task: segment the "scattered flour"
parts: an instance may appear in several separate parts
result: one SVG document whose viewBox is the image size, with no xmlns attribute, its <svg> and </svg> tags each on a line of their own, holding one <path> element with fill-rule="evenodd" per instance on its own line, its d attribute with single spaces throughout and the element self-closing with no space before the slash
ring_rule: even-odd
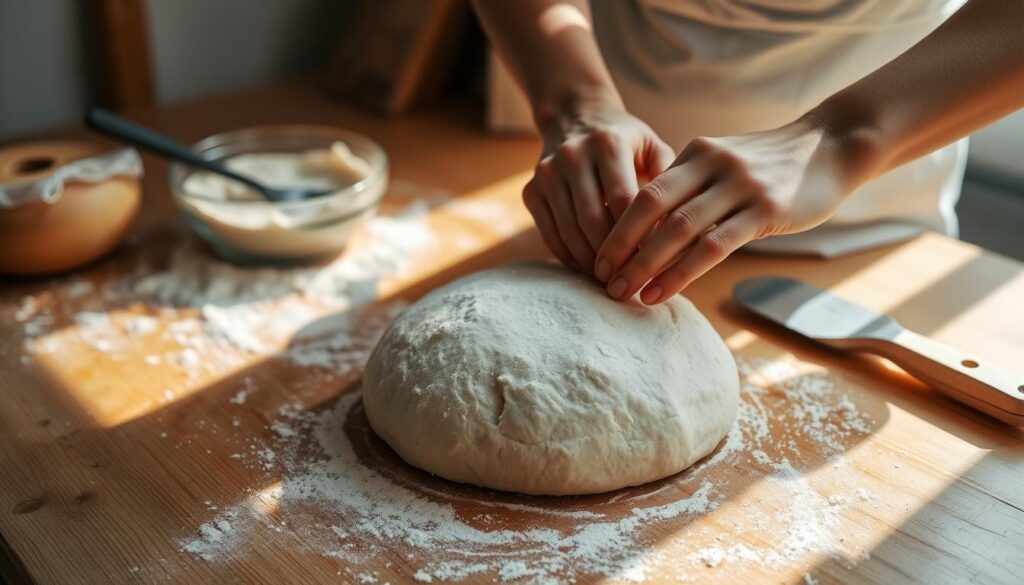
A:
<svg viewBox="0 0 1024 585">
<path fill-rule="evenodd" d="M 347 422 L 361 415 L 358 392 L 345 393 L 331 406 L 311 413 L 300 403 L 282 408 L 265 437 L 246 437 L 243 450 L 230 456 L 231 462 L 268 476 L 272 486 L 226 508 L 207 505 L 214 517 L 184 533 L 181 549 L 213 564 L 247 555 L 253 538 L 274 538 L 363 571 L 349 575 L 362 583 L 382 582 L 372 561 L 399 542 L 416 581 L 455 581 L 486 573 L 499 582 L 554 583 L 594 576 L 637 583 L 670 566 L 684 582 L 728 563 L 751 563 L 771 567 L 806 566 L 807 559 L 838 553 L 843 538 L 842 511 L 853 503 L 875 498 L 866 488 L 848 484 L 850 492 L 820 493 L 806 477 L 806 471 L 835 461 L 834 470 L 849 444 L 871 431 L 871 419 L 822 372 L 796 372 L 794 361 L 741 361 L 742 397 L 738 420 L 715 453 L 689 470 L 656 486 L 624 490 L 596 504 L 570 508 L 545 504 L 545 500 L 485 498 L 395 474 L 357 455 L 357 442 L 370 438 L 346 431 Z M 138 354 L 144 364 L 178 367 L 191 377 L 200 371 L 227 371 L 251 354 L 274 355 L 297 367 L 317 369 L 335 375 L 357 375 L 381 331 L 403 307 L 402 302 L 377 303 L 379 281 L 406 270 L 414 253 L 430 248 L 435 239 L 425 220 L 427 204 L 421 200 L 393 216 L 376 217 L 368 225 L 364 243 L 325 266 L 289 269 L 237 267 L 214 259 L 192 239 L 181 242 L 158 268 L 144 261 L 135 273 L 96 286 L 87 280 L 70 280 L 58 291 L 23 297 L 12 316 L 22 325 L 27 353 L 60 353 L 70 338 L 113 357 L 130 350 L 137 337 L 159 335 L 169 349 L 158 354 Z M 689 541 L 683 528 L 689 520 L 721 507 L 749 487 L 723 471 L 741 462 L 758 471 L 769 496 L 748 506 L 730 532 Z M 497 208 L 455 204 L 451 213 L 489 223 L 499 221 Z M 229 402 L 243 406 L 256 388 L 249 378 Z M 47 335 L 70 321 L 76 326 L 69 338 Z M 139 303 L 146 305 L 146 314 L 114 312 Z M 730 544 L 731 533 L 755 536 Z M 177 394 L 165 389 L 162 399 L 172 401 Z M 229 433 L 241 422 L 233 416 Z M 479 511 L 463 517 L 466 506 Z"/>
<path fill-rule="evenodd" d="M 278 436 L 284 438 L 290 438 L 295 437 L 299 434 L 294 428 L 282 422 L 278 421 L 271 424 L 271 430 Z"/>
<path fill-rule="evenodd" d="M 247 377 L 242 380 L 243 388 L 228 400 L 231 404 L 240 405 L 244 404 L 250 395 L 257 389 L 251 377 Z"/>
<path fill-rule="evenodd" d="M 264 468 L 268 469 L 272 468 L 274 460 L 276 459 L 276 453 L 268 448 L 263 448 L 257 452 L 260 459 L 263 463 Z"/>
<path fill-rule="evenodd" d="M 236 537 L 235 530 L 231 523 L 237 517 L 231 509 L 219 515 L 218 520 L 202 524 L 198 530 L 202 534 L 204 546 L 192 549 L 188 544 L 183 545 L 183 550 L 190 552 L 208 561 L 213 561 L 219 552 L 223 552 L 225 544 Z"/>
<path fill-rule="evenodd" d="M 156 331 L 159 327 L 159 321 L 151 316 L 145 315 L 139 315 L 131 318 L 127 323 L 125 328 L 128 333 L 135 335 L 144 335 Z"/>
<path fill-rule="evenodd" d="M 193 348 L 186 348 L 178 354 L 176 361 L 178 365 L 184 369 L 188 369 L 193 368 L 200 364 L 201 360 L 198 353 Z"/>
<path fill-rule="evenodd" d="M 543 498 L 517 503 L 448 491 L 444 484 L 411 480 L 366 455 L 371 441 L 357 392 L 344 393 L 331 407 L 317 413 L 285 408 L 289 433 L 274 432 L 278 485 L 274 492 L 237 504 L 202 526 L 213 526 L 223 517 L 241 529 L 229 535 L 205 532 L 202 527 L 181 543 L 181 548 L 213 563 L 242 555 L 248 547 L 245 533 L 265 534 L 285 518 L 293 533 L 273 531 L 327 558 L 343 559 L 347 566 L 371 568 L 378 555 L 400 543 L 415 580 L 428 583 L 458 581 L 474 575 L 489 574 L 498 582 L 555 583 L 596 576 L 623 582 L 643 582 L 662 568 L 688 566 L 683 578 L 730 563 L 752 563 L 769 567 L 798 566 L 821 555 L 839 554 L 842 530 L 841 513 L 861 492 L 822 494 L 809 482 L 801 466 L 779 452 L 789 453 L 791 437 L 776 437 L 780 421 L 811 425 L 801 431 L 823 465 L 836 455 L 844 437 L 868 431 L 870 421 L 821 372 L 797 375 L 774 364 L 743 362 L 742 405 L 738 422 L 716 452 L 692 469 L 651 490 L 635 489 L 607 497 L 607 502 L 578 510 L 552 509 Z M 715 510 L 742 489 L 714 468 L 732 466 L 740 457 L 764 467 L 765 500 L 748 504 L 732 532 L 718 535 L 714 546 L 691 544 L 685 536 L 668 540 L 684 553 L 667 555 L 648 529 L 659 525 L 663 536 L 698 516 Z M 493 510 L 464 518 L 460 511 L 466 505 Z M 265 465 L 262 446 L 253 443 L 254 466 Z M 741 543 L 725 544 L 734 532 L 755 536 Z M 274 518 L 262 512 L 268 500 L 274 502 Z M 508 520 L 526 517 L 525 525 Z"/>
<path fill-rule="evenodd" d="M 155 334 L 180 347 L 163 355 L 137 353 L 137 359 L 148 365 L 166 365 L 179 368 L 190 380 L 205 372 L 227 372 L 245 362 L 246 355 L 276 355 L 302 367 L 321 368 L 342 376 L 361 366 L 381 331 L 404 305 L 397 301 L 375 307 L 380 280 L 402 273 L 413 255 L 427 250 L 437 241 L 426 220 L 427 202 L 418 199 L 394 215 L 373 217 L 349 250 L 327 265 L 295 268 L 241 267 L 215 259 L 195 238 L 184 238 L 173 249 L 164 266 L 154 267 L 145 258 L 133 273 L 110 279 L 98 288 L 84 279 L 69 281 L 60 294 L 85 305 L 69 319 L 78 327 L 72 332 L 60 330 L 59 314 L 38 295 L 24 297 L 13 316 L 22 324 L 27 354 L 59 354 L 73 341 L 110 356 L 112 362 L 122 361 L 140 347 L 138 338 Z M 146 305 L 150 314 L 127 313 L 121 308 L 138 304 Z"/>
<path fill-rule="evenodd" d="M 32 318 L 40 308 L 38 299 L 33 296 L 25 296 L 22 299 L 18 309 L 14 313 L 14 319 L 19 322 L 25 322 Z"/>
<path fill-rule="evenodd" d="M 96 330 L 104 330 L 111 327 L 111 322 L 109 316 L 105 313 L 90 311 L 82 311 L 74 315 L 74 321 L 81 326 Z"/>
<path fill-rule="evenodd" d="M 94 290 L 94 286 L 91 282 L 84 280 L 76 280 L 69 284 L 66 290 L 68 297 L 72 299 L 77 299 L 89 294 Z"/>
</svg>

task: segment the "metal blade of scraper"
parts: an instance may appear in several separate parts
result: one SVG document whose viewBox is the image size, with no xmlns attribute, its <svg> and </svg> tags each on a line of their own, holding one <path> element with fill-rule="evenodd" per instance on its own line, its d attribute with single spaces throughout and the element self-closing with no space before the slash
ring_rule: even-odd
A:
<svg viewBox="0 0 1024 585">
<path fill-rule="evenodd" d="M 886 358 L 930 386 L 954 399 L 1012 425 L 1024 426 L 1024 376 L 952 347 L 906 329 L 888 315 L 879 313 L 797 280 L 780 277 L 755 277 L 741 281 L 733 290 L 734 299 L 747 309 L 794 332 L 837 349 L 870 353 Z"/>
</svg>

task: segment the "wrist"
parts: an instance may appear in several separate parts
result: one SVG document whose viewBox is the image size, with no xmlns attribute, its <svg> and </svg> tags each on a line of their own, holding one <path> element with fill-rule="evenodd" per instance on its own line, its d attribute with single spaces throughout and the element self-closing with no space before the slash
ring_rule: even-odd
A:
<svg viewBox="0 0 1024 585">
<path fill-rule="evenodd" d="M 547 137 L 567 135 L 573 128 L 590 125 L 606 116 L 610 112 L 620 112 L 625 109 L 621 98 L 615 89 L 601 86 L 592 88 L 573 88 L 568 90 L 553 92 L 549 95 L 532 100 L 532 108 L 535 124 L 542 136 Z"/>
<path fill-rule="evenodd" d="M 844 187 L 850 191 L 888 170 L 887 149 L 879 120 L 880 116 L 873 104 L 850 98 L 840 93 L 826 100 L 800 118 L 821 131 L 835 162 Z"/>
</svg>

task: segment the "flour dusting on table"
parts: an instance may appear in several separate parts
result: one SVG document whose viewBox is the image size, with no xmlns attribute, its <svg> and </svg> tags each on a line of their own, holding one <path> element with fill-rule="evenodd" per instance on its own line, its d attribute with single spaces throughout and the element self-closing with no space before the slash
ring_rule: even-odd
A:
<svg viewBox="0 0 1024 585">
<path fill-rule="evenodd" d="M 76 345 L 85 345 L 113 364 L 128 360 L 141 337 L 157 336 L 167 350 L 139 357 L 141 362 L 152 367 L 176 366 L 189 380 L 229 372 L 256 356 L 276 353 L 301 367 L 315 367 L 347 375 L 362 359 L 376 341 L 376 337 L 403 305 L 393 301 L 364 312 L 377 301 L 380 281 L 403 272 L 413 255 L 430 249 L 437 241 L 426 220 L 428 206 L 420 199 L 393 215 L 373 217 L 350 250 L 327 265 L 295 268 L 239 267 L 212 257 L 195 238 L 185 238 L 175 244 L 164 266 L 154 266 L 144 259 L 133 273 L 109 279 L 98 291 L 89 281 L 75 280 L 49 294 L 49 305 L 40 302 L 41 295 L 25 297 L 13 317 L 23 324 L 26 355 L 60 355 Z M 173 400 L 178 391 L 170 387 L 159 395 Z M 60 312 L 71 312 L 64 318 L 76 327 L 62 327 Z"/>
<path fill-rule="evenodd" d="M 211 563 L 244 558 L 249 535 L 266 535 L 269 530 L 315 554 L 343 560 L 348 567 L 372 566 L 387 550 L 410 550 L 405 562 L 415 569 L 414 578 L 422 582 L 457 581 L 476 574 L 494 575 L 495 580 L 534 583 L 563 582 L 591 575 L 638 583 L 660 570 L 685 568 L 679 579 L 729 563 L 753 563 L 768 567 L 798 565 L 821 555 L 838 555 L 843 532 L 841 511 L 867 490 L 850 487 L 847 493 L 821 493 L 804 477 L 793 435 L 805 435 L 822 463 L 834 463 L 843 450 L 842 439 L 866 433 L 869 421 L 822 371 L 797 374 L 793 362 L 740 363 L 743 380 L 741 412 L 736 424 L 717 451 L 694 468 L 653 488 L 630 488 L 623 493 L 588 499 L 575 510 L 552 504 L 559 499 L 522 497 L 518 503 L 475 488 L 444 489 L 445 481 L 432 479 L 423 487 L 419 471 L 411 478 L 396 473 L 389 462 L 373 455 L 381 448 L 366 425 L 358 391 L 343 394 L 330 408 L 317 412 L 293 411 L 285 418 L 297 434 L 274 439 L 277 485 L 216 515 L 181 542 L 182 548 Z M 766 500 L 745 510 L 744 522 L 721 534 L 712 546 L 690 545 L 685 537 L 658 542 L 651 529 L 685 527 L 688 521 L 725 505 L 740 489 L 726 471 L 740 458 L 763 467 Z M 235 529 L 230 534 L 206 532 L 226 518 Z M 770 426 L 804 426 L 773 437 Z M 461 510 L 468 504 L 488 511 L 467 516 Z M 731 543 L 730 533 L 743 533 L 747 544 Z M 516 526 L 511 511 L 528 522 Z M 288 530 L 276 532 L 284 520 Z"/>
<path fill-rule="evenodd" d="M 829 375 L 787 356 L 775 360 L 741 360 L 742 398 L 738 419 L 717 450 L 689 470 L 653 484 L 580 499 L 527 498 L 450 484 L 406 467 L 369 432 L 356 389 L 326 403 L 294 401 L 270 414 L 255 410 L 262 399 L 258 384 L 246 376 L 223 397 L 224 407 L 235 414 L 223 425 L 199 419 L 188 432 L 204 434 L 234 450 L 229 459 L 252 478 L 254 488 L 243 501 L 215 501 L 210 493 L 196 503 L 207 516 L 182 530 L 174 545 L 205 563 L 244 562 L 254 543 L 270 539 L 304 554 L 338 560 L 339 572 L 360 583 L 383 583 L 394 561 L 421 583 L 456 581 L 478 574 L 500 582 L 545 583 L 597 577 L 636 583 L 666 573 L 686 582 L 728 564 L 807 568 L 823 556 L 844 557 L 844 509 L 871 502 L 877 496 L 851 481 L 831 481 L 840 491 L 824 492 L 809 474 L 819 469 L 849 479 L 842 454 L 871 431 L 873 422 Z M 430 250 L 440 237 L 429 228 L 427 202 L 420 200 L 393 215 L 373 218 L 363 241 L 326 266 L 290 269 L 237 267 L 214 259 L 191 238 L 178 243 L 162 262 L 141 261 L 135 271 L 96 283 L 77 277 L 15 303 L 6 314 L 23 326 L 22 363 L 50 355 L 55 359 L 83 347 L 115 366 L 177 370 L 190 381 L 232 372 L 252 358 L 274 356 L 305 372 L 326 372 L 338 380 L 355 381 L 378 335 L 402 308 L 402 302 L 379 303 L 380 281 L 404 273 L 416 256 Z M 497 206 L 459 202 L 450 213 L 486 224 L 500 219 Z M 729 506 L 742 507 L 729 524 L 695 529 L 693 521 Z M 269 416 L 259 437 L 243 433 L 242 419 L 255 414 Z M 162 403 L 178 398 L 179 387 L 146 388 Z M 156 341 L 161 350 L 139 355 L 139 339 Z M 178 441 L 176 433 L 159 432 L 159 440 Z M 0 352 L 15 346 L 0 340 Z"/>
</svg>

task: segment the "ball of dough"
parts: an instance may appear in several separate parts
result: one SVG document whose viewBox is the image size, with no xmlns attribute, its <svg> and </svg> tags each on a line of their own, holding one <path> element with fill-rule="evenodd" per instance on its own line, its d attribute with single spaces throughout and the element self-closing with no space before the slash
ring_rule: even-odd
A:
<svg viewBox="0 0 1024 585">
<path fill-rule="evenodd" d="M 551 264 L 517 264 L 476 273 L 431 292 L 395 319 L 371 354 L 363 378 L 363 402 L 371 427 L 407 462 L 446 479 L 507 491 L 553 495 L 600 493 L 673 475 L 710 453 L 732 425 L 738 406 L 738 376 L 734 358 L 711 325 L 689 301 L 679 295 L 657 307 L 646 307 L 634 300 L 622 303 L 609 299 L 601 288 L 583 277 Z"/>
</svg>

